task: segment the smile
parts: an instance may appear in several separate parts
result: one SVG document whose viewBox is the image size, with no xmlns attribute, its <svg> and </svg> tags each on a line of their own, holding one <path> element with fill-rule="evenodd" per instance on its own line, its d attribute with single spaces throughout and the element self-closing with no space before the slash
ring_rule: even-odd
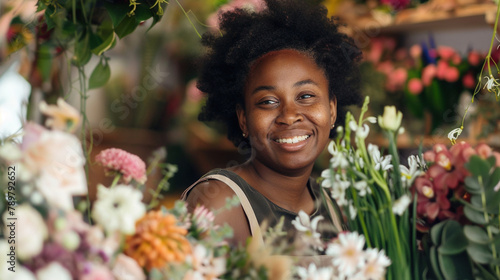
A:
<svg viewBox="0 0 500 280">
<path fill-rule="evenodd" d="M 301 142 L 309 138 L 311 136 L 309 135 L 305 135 L 303 136 L 297 136 L 290 138 L 285 138 L 275 139 L 274 141 L 278 143 L 282 143 L 293 144 Z"/>
</svg>

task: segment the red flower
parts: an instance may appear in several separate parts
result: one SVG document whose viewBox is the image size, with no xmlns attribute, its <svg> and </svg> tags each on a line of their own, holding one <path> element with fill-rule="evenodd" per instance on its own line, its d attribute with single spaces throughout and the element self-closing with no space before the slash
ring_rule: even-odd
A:
<svg viewBox="0 0 500 280">
<path fill-rule="evenodd" d="M 111 148 L 101 151 L 96 157 L 96 161 L 104 166 L 106 173 L 113 173 L 117 172 L 121 174 L 125 183 L 129 183 L 133 179 L 138 182 L 142 184 L 146 183 L 146 166 L 143 160 L 142 160 L 137 156 L 129 153 L 123 150 L 115 148 Z"/>
</svg>

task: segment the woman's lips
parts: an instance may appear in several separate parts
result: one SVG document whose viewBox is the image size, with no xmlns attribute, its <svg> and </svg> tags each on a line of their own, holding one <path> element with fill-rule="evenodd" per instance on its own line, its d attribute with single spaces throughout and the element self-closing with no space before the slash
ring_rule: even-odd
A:
<svg viewBox="0 0 500 280">
<path fill-rule="evenodd" d="M 303 136 L 298 136 L 283 138 L 274 139 L 274 141 L 281 144 L 282 143 L 291 144 L 295 144 L 304 141 L 310 137 L 310 135 L 301 135 Z"/>
</svg>

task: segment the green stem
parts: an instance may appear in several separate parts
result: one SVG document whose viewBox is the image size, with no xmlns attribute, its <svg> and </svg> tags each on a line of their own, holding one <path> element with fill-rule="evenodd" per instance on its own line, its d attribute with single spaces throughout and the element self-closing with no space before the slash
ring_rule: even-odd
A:
<svg viewBox="0 0 500 280">
<path fill-rule="evenodd" d="M 185 15 L 189 22 L 191 24 L 199 38 L 201 38 L 202 37 L 189 17 L 187 13 L 179 2 L 180 1 L 176 0 L 177 3 L 181 9 L 184 15 Z"/>
<path fill-rule="evenodd" d="M 122 176 L 120 173 L 117 173 L 114 178 L 111 185 L 110 184 L 110 188 L 111 188 L 115 187 Z"/>
<path fill-rule="evenodd" d="M 493 240 L 493 234 L 490 228 L 489 223 L 489 218 L 488 213 L 486 209 L 486 198 L 485 193 L 482 176 L 478 177 L 479 184 L 481 188 L 481 198 L 483 209 L 483 213 L 486 224 L 486 228 L 489 239 L 489 240 Z M 493 259 L 497 259 L 496 247 L 492 242 L 490 245 L 491 247 Z M 500 278 L 500 267 L 497 265 L 495 265 L 495 271 L 498 278 L 499 280 Z"/>
</svg>

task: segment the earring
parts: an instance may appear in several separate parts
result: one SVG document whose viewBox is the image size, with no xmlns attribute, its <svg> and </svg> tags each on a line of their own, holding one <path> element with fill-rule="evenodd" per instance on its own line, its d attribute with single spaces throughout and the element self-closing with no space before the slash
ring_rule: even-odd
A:
<svg viewBox="0 0 500 280">
<path fill-rule="evenodd" d="M 335 126 L 335 124 L 332 124 L 331 127 L 332 130 Z"/>
<path fill-rule="evenodd" d="M 248 136 L 244 133 L 242 133 L 242 136 L 245 138 Z"/>
</svg>

